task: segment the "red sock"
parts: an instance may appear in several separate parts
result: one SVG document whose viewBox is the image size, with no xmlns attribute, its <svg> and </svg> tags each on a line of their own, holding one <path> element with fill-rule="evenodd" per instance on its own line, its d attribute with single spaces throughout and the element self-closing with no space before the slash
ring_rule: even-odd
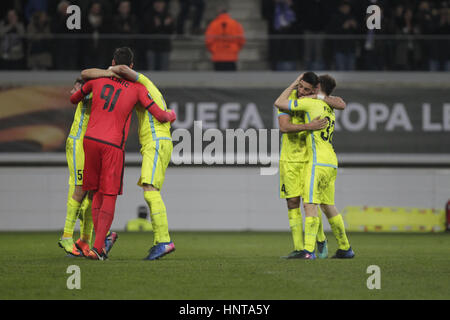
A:
<svg viewBox="0 0 450 320">
<path fill-rule="evenodd" d="M 103 194 L 103 199 L 101 208 L 98 215 L 98 228 L 97 226 L 95 241 L 94 246 L 99 253 L 104 248 L 104 244 L 107 233 L 111 226 L 114 217 L 116 198 L 117 200 L 117 195 L 107 195 Z"/>
<path fill-rule="evenodd" d="M 95 234 L 97 235 L 98 220 L 100 209 L 102 205 L 103 198 L 103 194 L 99 192 L 95 192 L 93 196 L 92 205 L 92 213 L 94 228 Z"/>
</svg>

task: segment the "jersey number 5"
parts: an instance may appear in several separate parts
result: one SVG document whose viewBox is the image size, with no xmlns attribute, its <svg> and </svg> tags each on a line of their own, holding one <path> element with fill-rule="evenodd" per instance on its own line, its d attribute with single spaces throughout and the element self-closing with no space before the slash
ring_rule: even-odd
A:
<svg viewBox="0 0 450 320">
<path fill-rule="evenodd" d="M 83 178 L 83 170 L 81 169 L 79 170 L 77 170 L 77 176 L 78 180 L 82 180 Z"/>
<path fill-rule="evenodd" d="M 101 95 L 100 95 L 103 100 L 105 100 L 105 103 L 102 110 L 106 110 L 109 105 L 109 108 L 108 112 L 114 111 L 113 110 L 122 90 L 122 89 L 117 90 L 114 94 L 114 88 L 111 84 L 107 84 L 105 85 L 104 85 L 101 91 Z M 111 102 L 111 98 L 113 98 L 112 100 Z M 106 93 L 107 90 L 107 95 Z"/>
</svg>

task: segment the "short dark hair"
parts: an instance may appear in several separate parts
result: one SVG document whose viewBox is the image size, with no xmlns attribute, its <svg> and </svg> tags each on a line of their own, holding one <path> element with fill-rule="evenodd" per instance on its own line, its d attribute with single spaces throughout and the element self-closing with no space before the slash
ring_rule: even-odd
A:
<svg viewBox="0 0 450 320">
<path fill-rule="evenodd" d="M 85 81 L 81 78 L 76 78 L 75 83 L 75 84 L 78 83 L 82 85 L 84 85 Z"/>
<path fill-rule="evenodd" d="M 319 77 L 313 72 L 309 71 L 309 72 L 304 73 L 302 79 L 300 79 L 310 84 L 314 87 L 316 87 L 319 83 Z"/>
<path fill-rule="evenodd" d="M 320 86 L 321 84 L 321 89 L 326 95 L 330 95 L 332 93 L 336 86 L 336 82 L 334 78 L 327 74 L 323 75 L 322 74 L 319 78 Z"/>
<path fill-rule="evenodd" d="M 113 59 L 117 65 L 124 65 L 131 66 L 134 60 L 134 55 L 132 50 L 128 47 L 123 47 L 115 49 L 113 56 Z"/>
</svg>

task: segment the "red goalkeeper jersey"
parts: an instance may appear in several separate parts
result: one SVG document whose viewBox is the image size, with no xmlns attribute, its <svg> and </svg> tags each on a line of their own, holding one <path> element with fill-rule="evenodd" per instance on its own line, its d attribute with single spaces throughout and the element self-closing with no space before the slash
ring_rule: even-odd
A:
<svg viewBox="0 0 450 320">
<path fill-rule="evenodd" d="M 85 96 L 91 92 L 93 93 L 92 100 L 91 113 L 85 136 L 85 138 L 108 144 L 123 149 L 127 138 L 131 119 L 131 115 L 133 108 L 138 102 L 158 118 L 161 118 L 163 122 L 172 120 L 171 113 L 163 110 L 158 107 L 150 97 L 147 90 L 143 85 L 112 77 L 108 78 L 101 78 L 89 81 L 83 85 L 81 89 L 72 95 L 71 100 L 72 103 L 77 103 Z"/>
</svg>

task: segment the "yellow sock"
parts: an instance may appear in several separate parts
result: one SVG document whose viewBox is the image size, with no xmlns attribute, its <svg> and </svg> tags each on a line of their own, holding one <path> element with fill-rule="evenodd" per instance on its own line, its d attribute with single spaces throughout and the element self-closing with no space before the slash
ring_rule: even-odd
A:
<svg viewBox="0 0 450 320">
<path fill-rule="evenodd" d="M 144 197 L 150 209 L 150 215 L 154 232 L 154 244 L 162 242 L 170 242 L 170 237 L 168 227 L 168 223 L 166 211 L 166 208 L 159 191 L 144 191 Z"/>
<path fill-rule="evenodd" d="M 308 252 L 312 252 L 316 249 L 315 248 L 317 233 L 319 225 L 319 218 L 317 217 L 306 217 L 305 220 L 305 242 L 304 249 L 308 251 Z"/>
<path fill-rule="evenodd" d="M 324 233 L 323 226 L 322 216 L 322 212 L 319 211 L 318 214 L 319 221 L 319 225 L 317 235 L 317 241 L 322 242 L 326 240 L 326 237 Z"/>
<path fill-rule="evenodd" d="M 92 200 L 87 196 L 86 196 L 83 201 L 80 208 L 81 212 L 80 216 L 80 220 L 82 220 L 80 223 L 80 236 L 81 240 L 89 244 L 92 238 L 93 229 L 92 206 Z"/>
<path fill-rule="evenodd" d="M 151 213 L 151 208 L 150 191 L 144 191 L 144 198 L 146 201 L 148 205 L 150 212 L 150 219 L 152 226 L 154 238 L 153 241 L 153 245 L 155 245 L 160 242 L 159 239 L 159 234 L 155 219 L 152 218 Z"/>
<path fill-rule="evenodd" d="M 339 214 L 328 220 L 330 224 L 331 228 L 336 239 L 338 244 L 338 248 L 342 250 L 348 250 L 350 247 L 347 236 L 346 235 L 345 228 L 342 216 Z"/>
<path fill-rule="evenodd" d="M 290 227 L 293 241 L 294 245 L 294 250 L 299 251 L 303 250 L 303 230 L 302 219 L 300 211 L 300 208 L 296 208 L 294 209 L 290 209 L 288 210 L 289 222 Z"/>
<path fill-rule="evenodd" d="M 80 207 L 80 203 L 73 199 L 71 195 L 69 196 L 67 203 L 67 210 L 65 223 L 64 228 L 63 238 L 72 238 L 73 236 L 74 229 L 77 219 L 78 215 L 78 211 Z"/>
</svg>

